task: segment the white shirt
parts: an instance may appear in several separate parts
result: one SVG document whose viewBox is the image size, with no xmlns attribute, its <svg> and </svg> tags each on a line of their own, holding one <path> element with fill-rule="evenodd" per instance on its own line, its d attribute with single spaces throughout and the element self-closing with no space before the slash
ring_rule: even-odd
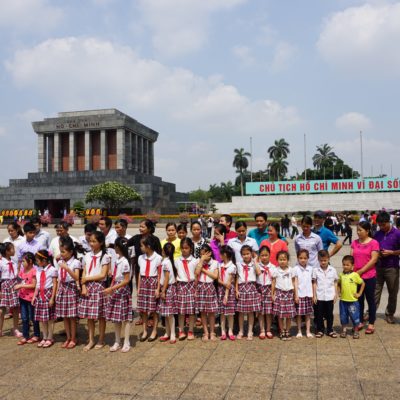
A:
<svg viewBox="0 0 400 400">
<path fill-rule="evenodd" d="M 60 238 L 61 237 L 57 236 L 56 237 L 52 239 L 49 247 L 49 251 L 53 257 L 54 259 L 59 257 L 60 255 L 60 241 L 59 243 Z M 78 242 L 78 240 L 74 237 L 70 235 L 68 235 L 72 240 L 74 242 Z"/>
<path fill-rule="evenodd" d="M 273 273 L 276 268 L 272 263 L 268 263 L 266 266 L 261 263 L 259 263 L 260 271 L 261 269 L 261 274 L 257 276 L 257 283 L 264 286 L 273 284 L 272 283 L 272 279 Z"/>
<path fill-rule="evenodd" d="M 10 258 L 16 263 L 18 263 L 18 252 L 20 245 L 26 242 L 26 241 L 24 236 L 18 236 L 14 241 L 10 236 L 6 238 L 3 243 L 9 242 L 13 244 L 15 249 L 15 254 Z"/>
<path fill-rule="evenodd" d="M 48 289 L 53 287 L 53 278 L 57 278 L 58 274 L 56 269 L 53 265 L 49 265 L 44 269 L 38 266 L 36 273 L 36 288 L 40 290 L 40 279 L 42 271 L 44 271 L 46 276 L 45 286 L 44 289 Z"/>
<path fill-rule="evenodd" d="M 162 260 L 162 272 L 160 278 L 160 286 L 162 287 L 164 284 L 165 279 L 165 275 L 168 271 L 169 273 L 169 278 L 168 285 L 171 285 L 175 283 L 176 281 L 174 274 L 173 268 L 171 263 L 170 259 L 166 258 Z"/>
<path fill-rule="evenodd" d="M 279 267 L 277 267 L 274 272 L 273 274 L 273 278 L 275 278 L 275 288 L 284 291 L 289 291 L 294 289 L 293 281 L 294 275 L 294 269 L 290 267 L 289 267 L 284 270 Z"/>
<path fill-rule="evenodd" d="M 86 253 L 83 258 L 82 263 L 86 276 L 89 277 L 95 276 L 101 274 L 103 266 L 109 264 L 111 261 L 110 256 L 106 253 L 102 258 L 102 250 L 96 254 L 93 254 L 93 252 Z M 97 257 L 95 261 L 93 257 Z"/>
<path fill-rule="evenodd" d="M 252 282 L 256 282 L 256 274 L 255 265 L 252 261 L 251 263 L 247 265 L 243 263 L 237 263 L 237 268 L 238 282 L 239 284 L 243 283 Z M 247 277 L 247 281 L 246 279 L 246 275 L 245 271 L 246 267 L 248 267 L 247 272 L 248 270 Z"/>
<path fill-rule="evenodd" d="M 89 252 L 91 251 L 91 248 L 87 240 L 85 235 L 79 237 L 79 242 L 86 251 Z"/>
<path fill-rule="evenodd" d="M 202 268 L 208 269 L 208 271 L 212 272 L 216 272 L 214 271 L 218 270 L 218 262 L 215 260 L 211 259 L 208 264 L 204 264 Z M 205 273 L 203 272 L 201 272 L 199 278 L 199 282 L 208 283 L 212 283 L 214 280 Z"/>
<path fill-rule="evenodd" d="M 124 279 L 124 274 L 132 272 L 131 271 L 131 270 L 129 262 L 125 257 L 117 257 L 115 264 L 113 266 L 112 271 L 114 282 L 114 284 L 121 283 Z"/>
<path fill-rule="evenodd" d="M 313 297 L 312 282 L 312 276 L 313 270 L 312 266 L 308 265 L 305 268 L 297 264 L 294 268 L 295 277 L 297 277 L 298 283 L 298 297 Z"/>
<path fill-rule="evenodd" d="M 336 293 L 335 290 L 335 283 L 339 279 L 335 268 L 328 264 L 327 270 L 323 270 L 320 266 L 314 268 L 312 277 L 314 282 L 316 280 L 316 290 L 317 300 L 324 301 L 333 301 Z"/>
<path fill-rule="evenodd" d="M 191 256 L 185 259 L 185 258 L 181 256 L 176 259 L 175 260 L 175 264 L 177 271 L 178 276 L 177 277 L 177 281 L 180 282 L 189 282 L 184 266 L 184 261 L 188 262 L 187 263 L 190 281 L 191 282 L 195 280 L 195 276 L 194 272 L 196 267 L 198 264 L 199 260 Z"/>
<path fill-rule="evenodd" d="M 295 239 L 295 249 L 297 253 L 300 249 L 305 249 L 309 251 L 309 259 L 308 263 L 314 268 L 318 266 L 318 251 L 323 249 L 323 244 L 320 236 L 313 232 L 311 232 L 310 236 L 306 238 L 303 234 L 299 234 Z"/>
<path fill-rule="evenodd" d="M 146 272 L 147 260 L 151 261 L 150 262 L 149 277 L 153 277 L 158 276 L 159 267 L 161 266 L 162 262 L 162 258 L 158 253 L 154 252 L 151 257 L 148 257 L 144 254 L 140 256 L 139 255 L 138 263 L 140 270 L 140 275 L 144 277 L 146 276 Z"/>
<path fill-rule="evenodd" d="M 48 232 L 41 229 L 40 229 L 38 233 L 36 234 L 35 239 L 42 245 L 44 249 L 48 249 L 50 245 L 50 235 Z"/>
<path fill-rule="evenodd" d="M 256 252 L 260 249 L 255 239 L 251 238 L 247 236 L 243 242 L 242 243 L 238 237 L 230 239 L 227 244 L 230 247 L 234 250 L 236 262 L 239 264 L 243 261 L 240 251 L 243 246 L 246 245 L 250 246 L 254 252 Z"/>
<path fill-rule="evenodd" d="M 8 260 L 4 257 L 3 256 L 0 260 L 0 279 L 3 280 L 15 279 L 18 275 L 18 265 L 11 257 L 10 261 Z M 10 268 L 9 263 L 12 263 L 12 268 L 10 272 Z"/>
<path fill-rule="evenodd" d="M 62 280 L 62 275 L 65 274 L 65 278 L 64 282 L 69 283 L 69 282 L 73 282 L 75 281 L 66 270 L 62 270 L 60 267 L 60 263 L 64 262 L 60 259 L 59 261 L 55 261 L 55 267 L 58 272 L 59 281 L 61 282 Z M 67 261 L 66 262 L 67 266 L 73 271 L 77 269 L 82 269 L 82 265 L 81 262 L 73 257 L 72 257 Z"/>
<path fill-rule="evenodd" d="M 293 217 L 292 215 L 291 220 L 291 225 L 295 227 L 297 227 L 297 220 L 294 215 Z"/>
<path fill-rule="evenodd" d="M 222 279 L 222 275 L 224 275 L 223 278 L 224 278 L 223 281 L 225 284 L 228 283 L 229 280 L 232 275 L 233 279 L 237 272 L 237 268 L 235 264 L 231 261 L 229 261 L 228 264 L 225 265 L 222 263 L 219 264 L 219 274 L 221 281 Z M 221 272 L 224 271 L 224 273 Z"/>
<path fill-rule="evenodd" d="M 105 238 L 105 243 L 107 247 L 110 244 L 114 244 L 116 239 L 118 238 L 118 235 L 115 229 L 111 228 Z"/>
</svg>

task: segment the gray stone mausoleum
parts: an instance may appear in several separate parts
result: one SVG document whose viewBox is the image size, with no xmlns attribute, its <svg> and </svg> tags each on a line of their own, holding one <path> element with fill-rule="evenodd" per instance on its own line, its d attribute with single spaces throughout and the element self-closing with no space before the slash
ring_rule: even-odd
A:
<svg viewBox="0 0 400 400">
<path fill-rule="evenodd" d="M 48 209 L 54 217 L 58 217 L 64 208 L 70 209 L 74 202 L 83 200 L 90 187 L 96 184 L 111 180 L 132 186 L 142 195 L 143 200 L 129 205 L 133 208 L 144 213 L 150 210 L 156 210 L 163 213 L 172 213 L 177 211 L 177 201 L 186 201 L 187 195 L 176 192 L 175 184 L 165 182 L 159 177 L 154 176 L 154 144 L 158 137 L 158 133 L 125 114 L 115 109 L 68 112 L 60 112 L 56 118 L 46 118 L 42 121 L 31 123 L 38 138 L 38 172 L 28 174 L 28 179 L 10 179 L 8 188 L 0 188 L 0 209 Z"/>
</svg>

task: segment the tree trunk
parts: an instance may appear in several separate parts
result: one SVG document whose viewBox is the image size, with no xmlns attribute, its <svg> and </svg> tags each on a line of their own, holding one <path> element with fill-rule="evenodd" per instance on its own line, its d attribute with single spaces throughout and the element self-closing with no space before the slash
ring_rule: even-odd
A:
<svg viewBox="0 0 400 400">
<path fill-rule="evenodd" d="M 240 170 L 241 186 L 241 195 L 242 197 L 244 193 L 243 188 L 243 171 L 241 168 Z"/>
</svg>

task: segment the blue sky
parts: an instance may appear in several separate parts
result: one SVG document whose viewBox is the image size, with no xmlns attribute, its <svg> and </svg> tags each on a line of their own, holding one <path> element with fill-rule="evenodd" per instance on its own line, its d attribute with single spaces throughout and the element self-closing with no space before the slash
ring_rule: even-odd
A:
<svg viewBox="0 0 400 400">
<path fill-rule="evenodd" d="M 106 108 L 117 108 L 161 133 L 155 148 L 155 170 L 157 175 L 177 184 L 177 190 L 185 191 L 234 178 L 233 149 L 243 147 L 249 151 L 249 137 L 253 138 L 253 170 L 266 169 L 267 149 L 275 139 L 284 138 L 290 143 L 289 174 L 303 170 L 303 134 L 307 135 L 308 166 L 317 144 L 329 143 L 340 157 L 356 169 L 360 169 L 359 130 L 364 131 L 364 175 L 383 173 L 400 176 L 400 165 L 397 161 L 400 150 L 399 135 L 400 51 L 400 2 L 390 1 L 324 0 L 131 0 L 73 0 L 69 1 L 25 0 L 0 0 L 0 140 L 3 148 L 0 163 L 0 185 L 6 185 L 9 178 L 24 178 L 28 172 L 37 170 L 36 139 L 29 122 L 56 115 L 60 111 Z"/>
</svg>

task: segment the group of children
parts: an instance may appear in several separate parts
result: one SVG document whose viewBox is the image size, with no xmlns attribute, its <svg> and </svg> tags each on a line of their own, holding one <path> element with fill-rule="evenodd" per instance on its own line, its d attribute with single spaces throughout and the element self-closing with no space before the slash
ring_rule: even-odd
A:
<svg viewBox="0 0 400 400">
<path fill-rule="evenodd" d="M 318 255 L 318 267 L 308 265 L 309 255 L 307 250 L 298 250 L 296 267 L 289 267 L 289 253 L 281 250 L 277 255 L 278 267 L 270 263 L 270 249 L 264 246 L 256 254 L 250 246 L 244 245 L 240 251 L 242 262 L 235 263 L 235 252 L 228 245 L 220 248 L 221 262 L 214 261 L 211 247 L 205 243 L 201 246 L 198 259 L 194 257 L 195 245 L 189 237 L 179 241 L 180 257 L 173 257 L 177 250 L 168 240 L 163 246 L 161 255 L 156 252 L 157 243 L 151 235 L 140 241 L 142 255 L 138 257 L 139 277 L 137 283 L 137 309 L 143 321 L 143 331 L 140 337 L 140 342 L 156 340 L 159 315 L 164 320 L 165 332 L 159 341 L 173 343 L 177 340 L 193 340 L 196 315 L 200 314 L 203 331 L 202 341 L 217 340 L 215 327 L 216 315 L 220 316 L 221 340 L 239 340 L 245 337 L 244 320 L 248 321 L 247 340 L 253 340 L 254 320 L 258 318 L 260 330 L 259 339 L 273 339 L 271 327 L 275 316 L 278 320 L 279 336 L 282 340 L 290 340 L 291 319 L 297 317 L 298 338 L 303 336 L 301 328 L 304 317 L 307 337 L 311 337 L 311 316 L 315 314 L 316 338 L 326 334 L 333 338 L 338 337 L 333 328 L 333 306 L 340 294 L 340 316 L 342 327 L 341 337 L 346 337 L 349 317 L 353 325 L 353 338 L 359 338 L 357 327 L 360 323 L 358 300 L 364 288 L 363 280 L 353 270 L 354 261 L 351 255 L 343 257 L 343 272 L 338 276 L 335 269 L 329 263 L 329 252 L 321 250 Z M 109 351 L 129 352 L 130 346 L 130 330 L 133 313 L 131 287 L 132 275 L 126 238 L 118 238 L 114 245 L 116 256 L 110 257 L 103 232 L 97 231 L 90 235 L 89 243 L 91 250 L 78 259 L 77 252 L 82 250 L 69 237 L 60 239 L 60 255 L 55 259 L 45 250 L 23 254 L 21 266 L 12 259 L 16 251 L 10 242 L 0 245 L 1 259 L 0 336 L 2 331 L 6 309 L 11 310 L 13 317 L 13 334 L 19 338 L 18 345 L 33 343 L 44 349 L 53 345 L 54 322 L 58 317 L 64 320 L 66 339 L 61 347 L 72 350 L 77 344 L 77 318 L 87 318 L 89 340 L 83 350 L 100 349 L 105 346 L 106 321 L 114 323 L 115 341 Z M 147 321 L 150 315 L 153 319 L 153 329 L 148 336 Z M 238 313 L 238 334 L 234 335 L 234 315 Z M 18 331 L 19 309 L 21 313 L 23 332 Z M 95 326 L 98 320 L 99 337 L 95 343 Z M 124 326 L 124 341 L 121 348 L 121 333 Z M 176 336 L 176 320 L 178 324 L 178 336 Z M 30 324 L 34 326 L 30 337 Z M 42 335 L 40 339 L 39 322 Z"/>
</svg>

